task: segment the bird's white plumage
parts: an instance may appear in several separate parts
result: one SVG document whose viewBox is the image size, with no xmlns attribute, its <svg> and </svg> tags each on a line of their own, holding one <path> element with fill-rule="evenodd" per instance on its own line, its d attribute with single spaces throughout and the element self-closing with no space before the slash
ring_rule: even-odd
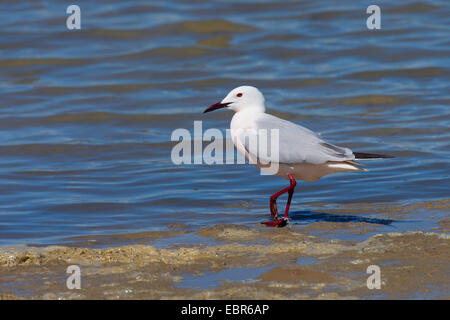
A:
<svg viewBox="0 0 450 320">
<path fill-rule="evenodd" d="M 257 156 L 254 152 L 251 151 L 249 145 L 250 139 L 245 139 L 246 136 L 254 137 L 258 142 L 267 140 L 267 149 L 271 151 L 271 142 L 270 135 L 276 130 L 278 134 L 279 163 L 295 164 L 299 163 L 322 164 L 331 161 L 347 161 L 356 159 L 352 151 L 347 148 L 342 148 L 328 143 L 322 139 L 314 132 L 306 128 L 301 126 L 265 113 L 257 113 L 249 122 L 249 129 L 241 131 L 239 138 L 244 145 L 247 151 L 253 154 L 253 156 Z M 264 157 L 270 153 L 263 150 L 258 156 L 263 162 L 270 162 L 269 158 Z M 262 144 L 257 147 L 260 149 L 266 147 Z M 267 138 L 261 136 L 266 134 Z"/>
<path fill-rule="evenodd" d="M 272 149 L 270 143 L 271 130 L 276 130 L 278 134 L 278 161 L 280 165 L 277 175 L 287 178 L 288 173 L 298 179 L 309 181 L 315 181 L 321 177 L 328 174 L 343 171 L 357 171 L 362 170 L 351 161 L 356 158 L 350 149 L 336 146 L 325 141 L 317 134 L 306 128 L 286 120 L 281 119 L 272 115 L 265 113 L 264 97 L 257 88 L 249 86 L 242 86 L 232 90 L 221 102 L 236 112 L 230 124 L 231 134 L 236 148 L 255 164 L 259 167 L 259 162 L 270 163 L 274 157 L 267 157 Z M 257 151 L 251 148 L 251 139 L 257 142 Z M 263 133 L 267 137 L 262 137 Z M 266 142 L 261 144 L 261 140 Z"/>
</svg>

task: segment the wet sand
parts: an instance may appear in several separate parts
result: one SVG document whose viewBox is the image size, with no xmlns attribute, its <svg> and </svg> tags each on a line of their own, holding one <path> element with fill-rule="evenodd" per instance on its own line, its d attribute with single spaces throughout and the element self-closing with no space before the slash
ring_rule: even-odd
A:
<svg viewBox="0 0 450 320">
<path fill-rule="evenodd" d="M 0 248 L 0 298 L 5 299 L 381 299 L 450 299 L 449 285 L 450 237 L 448 233 L 448 217 L 437 222 L 436 232 L 411 231 L 382 233 L 376 233 L 376 225 L 364 222 L 316 222 L 301 227 L 292 223 L 287 228 L 266 228 L 256 224 L 249 226 L 230 224 L 219 224 L 196 230 L 185 224 L 174 224 L 167 226 L 167 231 L 105 236 L 80 237 L 70 246 L 27 247 L 23 246 Z M 409 206 L 377 206 L 397 218 L 420 208 L 435 209 L 449 212 L 449 201 L 444 200 Z M 81 290 L 69 290 L 66 286 L 66 268 L 70 265 L 78 265 L 81 269 Z M 381 271 L 381 289 L 368 290 L 366 282 L 369 275 L 366 271 L 369 265 L 378 265 Z M 350 232 L 367 238 L 360 241 L 330 239 L 330 234 L 341 228 L 347 228 Z M 109 242 L 116 244 L 107 248 L 93 248 L 92 243 L 104 245 Z M 133 245 L 116 245 L 129 240 L 135 240 Z M 366 209 L 374 211 L 376 206 L 368 205 Z"/>
</svg>

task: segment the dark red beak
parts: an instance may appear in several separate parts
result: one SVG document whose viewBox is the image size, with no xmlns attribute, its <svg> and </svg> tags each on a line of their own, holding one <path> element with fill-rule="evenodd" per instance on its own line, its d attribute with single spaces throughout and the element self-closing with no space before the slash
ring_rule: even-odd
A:
<svg viewBox="0 0 450 320">
<path fill-rule="evenodd" d="M 227 103 L 222 103 L 218 102 L 220 103 L 216 103 L 207 108 L 203 113 L 211 112 L 212 111 L 222 108 L 227 107 L 230 103 L 231 102 Z"/>
</svg>

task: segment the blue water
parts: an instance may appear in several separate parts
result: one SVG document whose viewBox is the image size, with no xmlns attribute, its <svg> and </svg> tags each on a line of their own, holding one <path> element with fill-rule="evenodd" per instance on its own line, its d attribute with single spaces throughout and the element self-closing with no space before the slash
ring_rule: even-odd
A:
<svg viewBox="0 0 450 320">
<path fill-rule="evenodd" d="M 185 128 L 193 133 L 193 120 L 203 120 L 203 128 L 228 129 L 232 113 L 224 111 L 203 115 L 205 107 L 222 99 L 230 89 L 243 84 L 257 85 L 265 95 L 269 112 L 319 132 L 330 142 L 360 151 L 393 154 L 396 159 L 368 162 L 369 172 L 362 174 L 341 174 L 327 177 L 314 184 L 299 182 L 292 207 L 294 211 L 309 210 L 321 212 L 354 203 L 373 203 L 403 205 L 449 198 L 450 112 L 450 13 L 448 1 L 377 1 L 382 11 L 382 30 L 367 30 L 366 23 L 368 1 L 176 1 L 76 1 L 81 9 L 82 29 L 70 31 L 66 28 L 66 3 L 58 1 L 1 1 L 0 38 L 0 244 L 43 244 L 64 243 L 77 236 L 163 230 L 171 222 L 183 222 L 194 229 L 220 223 L 255 224 L 268 218 L 268 197 L 287 183 L 278 177 L 262 176 L 251 165 L 174 165 L 169 157 L 174 143 L 169 140 L 174 129 Z M 418 210 L 406 218 L 417 221 L 413 229 L 428 230 L 449 213 L 445 211 Z M 375 213 L 370 218 L 391 219 L 383 213 Z M 393 231 L 391 226 L 377 231 Z"/>
</svg>

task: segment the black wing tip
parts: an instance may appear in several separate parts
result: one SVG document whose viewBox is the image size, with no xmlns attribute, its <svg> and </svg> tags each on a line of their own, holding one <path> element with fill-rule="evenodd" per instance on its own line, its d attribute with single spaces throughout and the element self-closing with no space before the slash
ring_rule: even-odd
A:
<svg viewBox="0 0 450 320">
<path fill-rule="evenodd" d="M 378 159 L 391 158 L 395 158 L 394 156 L 390 155 L 384 155 L 368 153 L 356 152 L 354 152 L 354 155 L 356 159 Z"/>
</svg>

